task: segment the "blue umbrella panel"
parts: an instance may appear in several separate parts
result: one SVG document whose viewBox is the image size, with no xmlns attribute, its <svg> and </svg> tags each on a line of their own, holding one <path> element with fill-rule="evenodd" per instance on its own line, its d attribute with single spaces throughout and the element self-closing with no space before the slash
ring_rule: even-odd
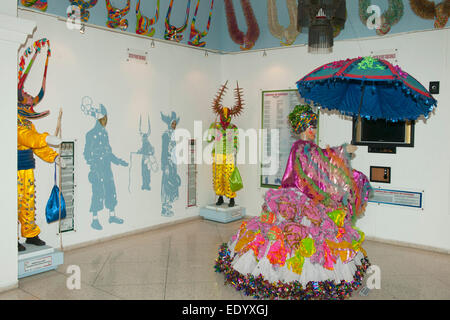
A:
<svg viewBox="0 0 450 320">
<path fill-rule="evenodd" d="M 388 61 L 371 57 L 359 57 L 359 58 L 336 61 L 323 65 L 305 76 L 297 82 L 297 87 L 301 96 L 311 103 L 318 104 L 323 108 L 331 110 L 337 110 L 344 115 L 355 116 L 360 116 L 367 119 L 385 119 L 390 121 L 415 120 L 421 116 L 428 118 L 429 113 L 436 107 L 437 102 L 422 84 L 398 66 L 394 66 Z"/>
</svg>

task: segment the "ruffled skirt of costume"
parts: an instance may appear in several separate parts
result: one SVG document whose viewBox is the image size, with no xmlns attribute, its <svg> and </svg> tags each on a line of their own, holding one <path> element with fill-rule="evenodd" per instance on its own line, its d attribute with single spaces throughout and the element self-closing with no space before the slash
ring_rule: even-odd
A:
<svg viewBox="0 0 450 320">
<path fill-rule="evenodd" d="M 269 190 L 266 194 L 262 215 L 243 222 L 239 230 L 228 243 L 221 246 L 215 267 L 217 272 L 223 272 L 225 276 L 225 283 L 233 286 L 247 295 L 262 299 L 343 299 L 349 297 L 360 285 L 366 271 L 370 264 L 361 245 L 364 240 L 364 234 L 352 226 L 350 214 L 343 208 L 328 208 L 312 202 L 296 188 Z"/>
</svg>

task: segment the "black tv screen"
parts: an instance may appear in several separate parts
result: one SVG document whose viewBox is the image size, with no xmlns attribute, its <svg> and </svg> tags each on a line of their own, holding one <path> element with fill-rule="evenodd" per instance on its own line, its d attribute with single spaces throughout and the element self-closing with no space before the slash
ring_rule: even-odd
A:
<svg viewBox="0 0 450 320">
<path fill-rule="evenodd" d="M 396 121 L 398 122 L 387 121 L 383 119 L 373 120 L 364 119 L 354 117 L 353 122 L 353 127 L 352 144 L 358 145 L 377 146 L 391 146 L 414 147 L 414 121 Z"/>
<path fill-rule="evenodd" d="M 405 143 L 405 121 L 392 122 L 381 119 L 376 120 L 372 120 L 362 119 L 361 134 L 361 141 L 376 142 L 390 142 Z"/>
</svg>

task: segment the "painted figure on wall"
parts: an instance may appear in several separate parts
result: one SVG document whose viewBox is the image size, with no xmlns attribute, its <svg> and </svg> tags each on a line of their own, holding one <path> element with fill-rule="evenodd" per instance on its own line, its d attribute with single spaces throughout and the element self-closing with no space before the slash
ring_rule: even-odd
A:
<svg viewBox="0 0 450 320">
<path fill-rule="evenodd" d="M 176 116 L 176 112 L 172 112 L 171 115 L 164 115 L 161 111 L 161 119 L 168 125 L 168 129 L 163 133 L 162 138 L 161 166 L 162 174 L 161 193 L 162 209 L 161 214 L 164 216 L 169 217 L 174 215 L 172 208 L 173 202 L 179 198 L 179 188 L 181 184 L 181 179 L 177 172 L 176 156 L 175 152 L 176 142 L 173 137 L 175 128 L 179 122 L 180 118 Z"/>
<path fill-rule="evenodd" d="M 139 133 L 141 137 L 142 144 L 140 149 L 136 152 L 130 152 L 130 181 L 131 179 L 131 174 L 132 154 L 142 155 L 141 162 L 141 169 L 142 181 L 141 190 L 146 190 L 150 191 L 151 189 L 150 182 L 151 184 L 151 172 L 157 171 L 158 165 L 154 156 L 155 150 L 152 144 L 150 143 L 149 138 L 151 131 L 150 123 L 150 119 L 148 116 L 147 123 L 147 132 L 142 132 L 142 117 L 140 117 L 139 124 Z M 129 187 L 130 190 L 130 184 Z"/>
<path fill-rule="evenodd" d="M 58 132 L 53 136 L 46 132 L 42 133 L 38 132 L 30 119 L 38 119 L 48 115 L 50 111 L 37 112 L 33 109 L 43 98 L 45 93 L 48 62 L 50 55 L 50 42 L 46 39 L 40 39 L 34 43 L 32 47 L 27 48 L 20 60 L 19 68 L 18 91 L 17 139 L 18 159 L 17 184 L 18 192 L 18 220 L 21 226 L 21 233 L 22 237 L 26 238 L 26 243 L 41 246 L 45 245 L 45 242 L 39 238 L 40 230 L 39 226 L 35 223 L 35 181 L 34 176 L 35 160 L 34 155 L 47 162 L 54 163 L 59 154 L 48 145 L 57 146 L 62 142 L 57 136 Z M 38 95 L 35 97 L 24 91 L 24 85 L 34 61 L 45 45 L 47 45 L 47 55 L 41 89 Z M 30 56 L 34 53 L 26 69 L 25 68 L 25 59 Z M 18 250 L 22 251 L 26 249 L 22 244 L 18 243 Z"/>
<path fill-rule="evenodd" d="M 237 85 L 235 92 L 236 103 L 233 108 L 222 107 L 222 101 L 223 95 L 227 88 L 227 81 L 222 87 L 213 102 L 213 110 L 219 118 L 219 121 L 214 122 L 210 125 L 208 142 L 214 142 L 214 146 L 212 150 L 213 163 L 212 170 L 214 191 L 219 197 L 215 205 L 222 205 L 224 202 L 223 196 L 230 198 L 229 207 L 233 207 L 235 203 L 236 192 L 232 190 L 230 178 L 235 168 L 235 158 L 237 154 L 239 145 L 238 133 L 238 129 L 235 125 L 231 123 L 231 118 L 240 115 L 243 109 L 242 89 Z"/>
<path fill-rule="evenodd" d="M 82 109 L 85 114 L 95 117 L 97 121 L 92 129 L 86 133 L 85 146 L 83 154 L 86 161 L 90 168 L 88 179 L 92 186 L 92 194 L 90 210 L 93 215 L 91 226 L 95 230 L 103 230 L 98 218 L 98 212 L 105 208 L 109 210 L 109 223 L 123 224 L 124 220 L 116 216 L 115 209 L 117 202 L 117 196 L 111 164 L 124 166 L 128 166 L 128 163 L 114 155 L 111 148 L 106 127 L 108 118 L 105 106 L 101 103 L 98 109 L 92 106 L 92 100 L 88 97 L 83 97 Z"/>
</svg>

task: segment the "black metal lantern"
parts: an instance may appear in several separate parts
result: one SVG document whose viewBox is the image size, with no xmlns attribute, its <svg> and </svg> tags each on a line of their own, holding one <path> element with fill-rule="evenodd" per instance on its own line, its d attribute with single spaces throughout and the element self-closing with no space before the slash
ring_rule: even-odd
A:
<svg viewBox="0 0 450 320">
<path fill-rule="evenodd" d="M 327 53 L 331 53 L 333 47 L 334 39 L 344 27 L 346 19 L 346 0 L 298 0 L 298 30 L 304 30 L 304 28 L 308 28 L 308 52 L 318 54 Z"/>
</svg>

